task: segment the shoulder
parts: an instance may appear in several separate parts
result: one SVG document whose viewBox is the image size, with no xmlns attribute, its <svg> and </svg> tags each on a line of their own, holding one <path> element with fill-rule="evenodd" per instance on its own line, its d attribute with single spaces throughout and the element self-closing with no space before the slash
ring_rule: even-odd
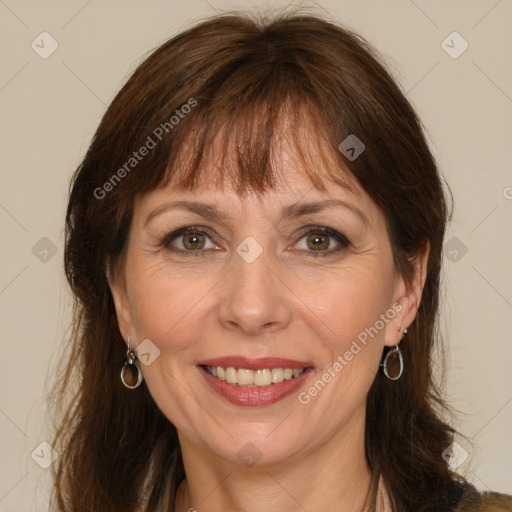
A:
<svg viewBox="0 0 512 512">
<path fill-rule="evenodd" d="M 495 492 L 485 491 L 487 492 L 479 492 L 473 485 L 465 484 L 462 496 L 457 507 L 455 508 L 454 512 L 512 512 L 512 496 Z"/>
</svg>

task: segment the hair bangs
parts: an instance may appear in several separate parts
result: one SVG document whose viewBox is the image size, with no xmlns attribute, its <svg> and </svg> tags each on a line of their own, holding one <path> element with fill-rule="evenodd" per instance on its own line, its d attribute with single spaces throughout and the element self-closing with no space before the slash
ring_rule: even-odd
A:
<svg viewBox="0 0 512 512">
<path fill-rule="evenodd" d="M 184 123 L 174 141 L 162 187 L 169 185 L 180 191 L 192 190 L 206 186 L 224 187 L 227 180 L 241 197 L 251 192 L 260 194 L 276 189 L 285 169 L 282 154 L 285 147 L 294 157 L 294 165 L 310 179 L 312 186 L 323 192 L 327 189 L 326 183 L 331 182 L 353 191 L 353 176 L 337 147 L 336 136 L 331 128 L 332 124 L 319 100 L 311 91 L 297 90 L 297 84 L 290 75 L 280 69 L 266 77 L 267 81 L 260 84 L 256 79 L 246 90 L 240 90 L 240 79 L 235 75 L 211 98 L 198 98 L 199 105 Z M 253 74 L 250 68 L 245 74 Z"/>
</svg>

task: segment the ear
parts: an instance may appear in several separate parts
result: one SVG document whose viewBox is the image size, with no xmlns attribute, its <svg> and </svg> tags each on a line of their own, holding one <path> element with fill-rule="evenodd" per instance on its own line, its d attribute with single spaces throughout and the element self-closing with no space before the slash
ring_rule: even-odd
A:
<svg viewBox="0 0 512 512">
<path fill-rule="evenodd" d="M 393 304 L 400 304 L 401 308 L 393 321 L 394 327 L 386 331 L 385 342 L 385 346 L 395 346 L 401 339 L 403 330 L 411 325 L 415 318 L 420 304 L 427 273 L 427 265 L 430 248 L 430 243 L 426 241 L 424 248 L 418 255 L 414 263 L 414 276 L 411 282 L 406 282 L 404 278 L 398 272 L 395 282 L 395 290 Z"/>
<path fill-rule="evenodd" d="M 112 274 L 110 267 L 107 273 L 107 279 L 112 295 L 114 302 L 116 314 L 121 335 L 126 341 L 130 335 L 133 339 L 133 325 L 130 304 L 128 298 L 125 279 Z"/>
</svg>

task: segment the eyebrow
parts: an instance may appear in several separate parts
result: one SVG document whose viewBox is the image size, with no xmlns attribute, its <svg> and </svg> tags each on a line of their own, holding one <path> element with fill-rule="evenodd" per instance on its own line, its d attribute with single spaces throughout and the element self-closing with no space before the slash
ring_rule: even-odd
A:
<svg viewBox="0 0 512 512">
<path fill-rule="evenodd" d="M 343 208 L 351 212 L 360 218 L 365 225 L 369 225 L 369 220 L 362 210 L 351 204 L 338 199 L 328 199 L 322 201 L 295 203 L 284 208 L 281 213 L 282 220 L 297 218 L 305 215 L 319 212 L 325 209 L 339 208 Z M 205 218 L 222 222 L 227 222 L 232 218 L 229 214 L 219 209 L 215 205 L 194 201 L 186 201 L 180 200 L 166 203 L 158 207 L 149 213 L 144 223 L 145 226 L 152 220 L 159 215 L 172 209 L 179 209 L 189 211 Z"/>
</svg>

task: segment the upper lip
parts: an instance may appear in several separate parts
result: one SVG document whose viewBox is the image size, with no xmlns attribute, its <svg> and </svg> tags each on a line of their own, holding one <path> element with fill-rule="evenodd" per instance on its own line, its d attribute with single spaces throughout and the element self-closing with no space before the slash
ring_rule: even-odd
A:
<svg viewBox="0 0 512 512">
<path fill-rule="evenodd" d="M 282 368 L 303 369 L 312 366 L 311 362 L 307 362 L 286 358 L 273 357 L 253 358 L 254 359 L 240 356 L 227 356 L 207 360 L 199 362 L 199 365 L 216 367 L 214 366 L 219 366 L 225 368 L 229 367 L 249 369 L 255 370 L 269 368 Z"/>
</svg>

